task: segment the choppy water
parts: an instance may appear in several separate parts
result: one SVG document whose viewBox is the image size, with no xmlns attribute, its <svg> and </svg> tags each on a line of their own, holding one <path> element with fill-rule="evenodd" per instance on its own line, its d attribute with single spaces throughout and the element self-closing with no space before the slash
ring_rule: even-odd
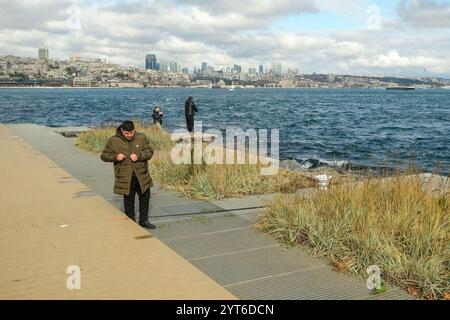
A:
<svg viewBox="0 0 450 320">
<path fill-rule="evenodd" d="M 280 128 L 280 159 L 294 159 L 305 166 L 315 165 L 329 161 L 348 161 L 357 165 L 395 165 L 397 160 L 412 160 L 427 169 L 449 172 L 450 162 L 450 90 L 438 90 L 394 91 L 361 89 L 241 89 L 232 91 L 212 89 L 59 89 L 0 89 L 0 123 L 31 123 L 53 126 L 95 125 L 137 118 L 150 121 L 153 106 L 160 105 L 164 114 L 164 126 L 172 130 L 185 126 L 184 111 L 184 101 L 188 95 L 192 95 L 197 103 L 200 110 L 195 120 L 202 120 L 205 129 L 212 128 L 224 129 L 228 127 L 247 129 L 252 128 Z"/>
</svg>

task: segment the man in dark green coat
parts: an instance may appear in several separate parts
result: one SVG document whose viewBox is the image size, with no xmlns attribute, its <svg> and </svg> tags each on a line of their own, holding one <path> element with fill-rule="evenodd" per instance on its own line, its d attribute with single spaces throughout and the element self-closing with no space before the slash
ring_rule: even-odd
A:
<svg viewBox="0 0 450 320">
<path fill-rule="evenodd" d="M 134 123 L 131 121 L 125 121 L 116 129 L 116 135 L 111 137 L 108 141 L 101 155 L 101 159 L 106 162 L 113 162 L 115 178 L 114 193 L 119 194 L 124 196 L 124 207 L 126 215 L 134 221 L 135 219 L 135 194 L 138 193 L 139 199 L 139 225 L 146 228 L 153 229 L 157 227 L 149 222 L 148 217 L 150 194 L 150 189 L 153 185 L 152 180 L 148 172 L 148 161 L 153 156 L 154 151 L 147 137 L 142 133 L 136 133 L 134 129 Z"/>
</svg>

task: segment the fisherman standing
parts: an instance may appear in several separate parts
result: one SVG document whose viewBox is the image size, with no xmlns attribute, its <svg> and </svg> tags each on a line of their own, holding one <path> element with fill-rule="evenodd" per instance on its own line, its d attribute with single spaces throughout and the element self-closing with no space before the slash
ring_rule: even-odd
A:
<svg viewBox="0 0 450 320">
<path fill-rule="evenodd" d="M 191 133 L 193 132 L 194 124 L 194 118 L 195 112 L 199 112 L 198 111 L 197 107 L 194 101 L 192 96 L 189 96 L 186 101 L 185 104 L 185 114 L 186 118 L 187 130 Z"/>
</svg>

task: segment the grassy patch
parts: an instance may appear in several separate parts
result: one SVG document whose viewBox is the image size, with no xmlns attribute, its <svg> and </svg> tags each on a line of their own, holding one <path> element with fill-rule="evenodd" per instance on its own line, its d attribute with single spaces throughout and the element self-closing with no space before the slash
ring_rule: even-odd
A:
<svg viewBox="0 0 450 320">
<path fill-rule="evenodd" d="M 201 164 L 174 164 L 171 159 L 171 154 L 174 143 L 166 132 L 155 126 L 144 128 L 136 121 L 136 130 L 146 134 L 156 151 L 149 163 L 149 171 L 153 178 L 171 190 L 180 192 L 186 196 L 197 199 L 219 199 L 257 194 L 263 194 L 279 192 L 293 192 L 301 188 L 314 186 L 314 181 L 302 174 L 289 172 L 280 169 L 277 175 L 265 176 L 260 174 L 262 166 L 261 164 L 236 164 L 232 165 L 218 164 L 211 165 Z M 86 150 L 98 153 L 102 151 L 109 137 L 115 134 L 115 128 L 98 128 L 82 134 L 77 139 L 77 146 Z"/>
<path fill-rule="evenodd" d="M 400 286 L 421 297 L 429 299 L 439 299 L 448 296 L 450 273 L 450 210 L 449 193 L 434 198 L 422 188 L 423 181 L 417 176 L 408 176 L 400 174 L 390 179 L 372 178 L 360 183 L 333 186 L 326 191 L 317 192 L 309 200 L 298 196 L 292 197 L 282 196 L 270 202 L 266 213 L 260 217 L 257 228 L 271 234 L 285 245 L 302 245 L 311 249 L 314 254 L 327 255 L 336 269 L 357 273 L 367 278 L 366 269 L 371 265 L 379 265 L 383 280 Z"/>
<path fill-rule="evenodd" d="M 89 151 L 100 153 L 103 149 L 108 139 L 112 136 L 116 134 L 116 127 L 104 127 L 100 128 L 97 128 L 80 134 L 76 142 L 76 146 Z M 143 127 L 137 120 L 135 122 L 136 131 L 146 134 L 155 150 L 160 150 L 166 148 L 170 148 L 172 144 L 170 137 L 170 135 L 165 132 L 158 126 Z"/>
</svg>

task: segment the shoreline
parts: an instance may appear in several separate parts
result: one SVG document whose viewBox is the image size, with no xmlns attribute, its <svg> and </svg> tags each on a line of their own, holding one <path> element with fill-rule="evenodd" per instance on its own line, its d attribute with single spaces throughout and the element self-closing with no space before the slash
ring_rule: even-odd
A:
<svg viewBox="0 0 450 320">
<path fill-rule="evenodd" d="M 311 174 L 318 174 L 334 172 L 337 174 L 348 174 L 357 176 L 360 178 L 364 178 L 370 175 L 375 177 L 381 175 L 391 176 L 399 171 L 404 173 L 408 171 L 408 161 L 405 160 L 401 167 L 387 164 L 354 163 L 350 160 L 328 160 L 320 158 L 308 157 L 304 159 L 284 158 L 280 156 L 278 168 L 293 172 Z M 0 122 L 0 125 L 33 125 L 50 128 L 55 132 L 67 138 L 77 138 L 80 133 L 97 128 L 99 126 L 90 126 L 86 125 L 80 126 L 54 126 L 38 124 L 28 122 L 8 123 L 4 123 Z M 414 166 L 416 173 L 433 174 L 445 177 L 450 177 L 450 168 L 446 170 L 431 170 L 427 169 L 422 166 Z M 170 135 L 172 132 L 165 128 L 162 131 Z"/>
<path fill-rule="evenodd" d="M 220 91 L 230 91 L 229 88 L 221 88 L 199 87 L 168 87 L 164 86 L 152 87 L 76 87 L 66 86 L 68 87 L 60 86 L 35 86 L 37 87 L 29 86 L 0 86 L 0 90 L 5 89 L 100 89 L 135 90 L 162 89 L 212 89 Z M 367 90 L 390 91 L 385 87 L 329 87 L 326 86 L 322 87 L 245 87 L 237 89 L 232 90 L 233 92 L 243 90 L 265 89 L 272 90 L 278 90 L 282 89 L 287 90 L 318 90 L 322 89 L 331 90 Z M 434 87 L 432 88 L 417 88 L 411 91 L 434 90 L 444 90 L 442 91 L 450 90 L 450 88 L 438 87 Z"/>
</svg>

